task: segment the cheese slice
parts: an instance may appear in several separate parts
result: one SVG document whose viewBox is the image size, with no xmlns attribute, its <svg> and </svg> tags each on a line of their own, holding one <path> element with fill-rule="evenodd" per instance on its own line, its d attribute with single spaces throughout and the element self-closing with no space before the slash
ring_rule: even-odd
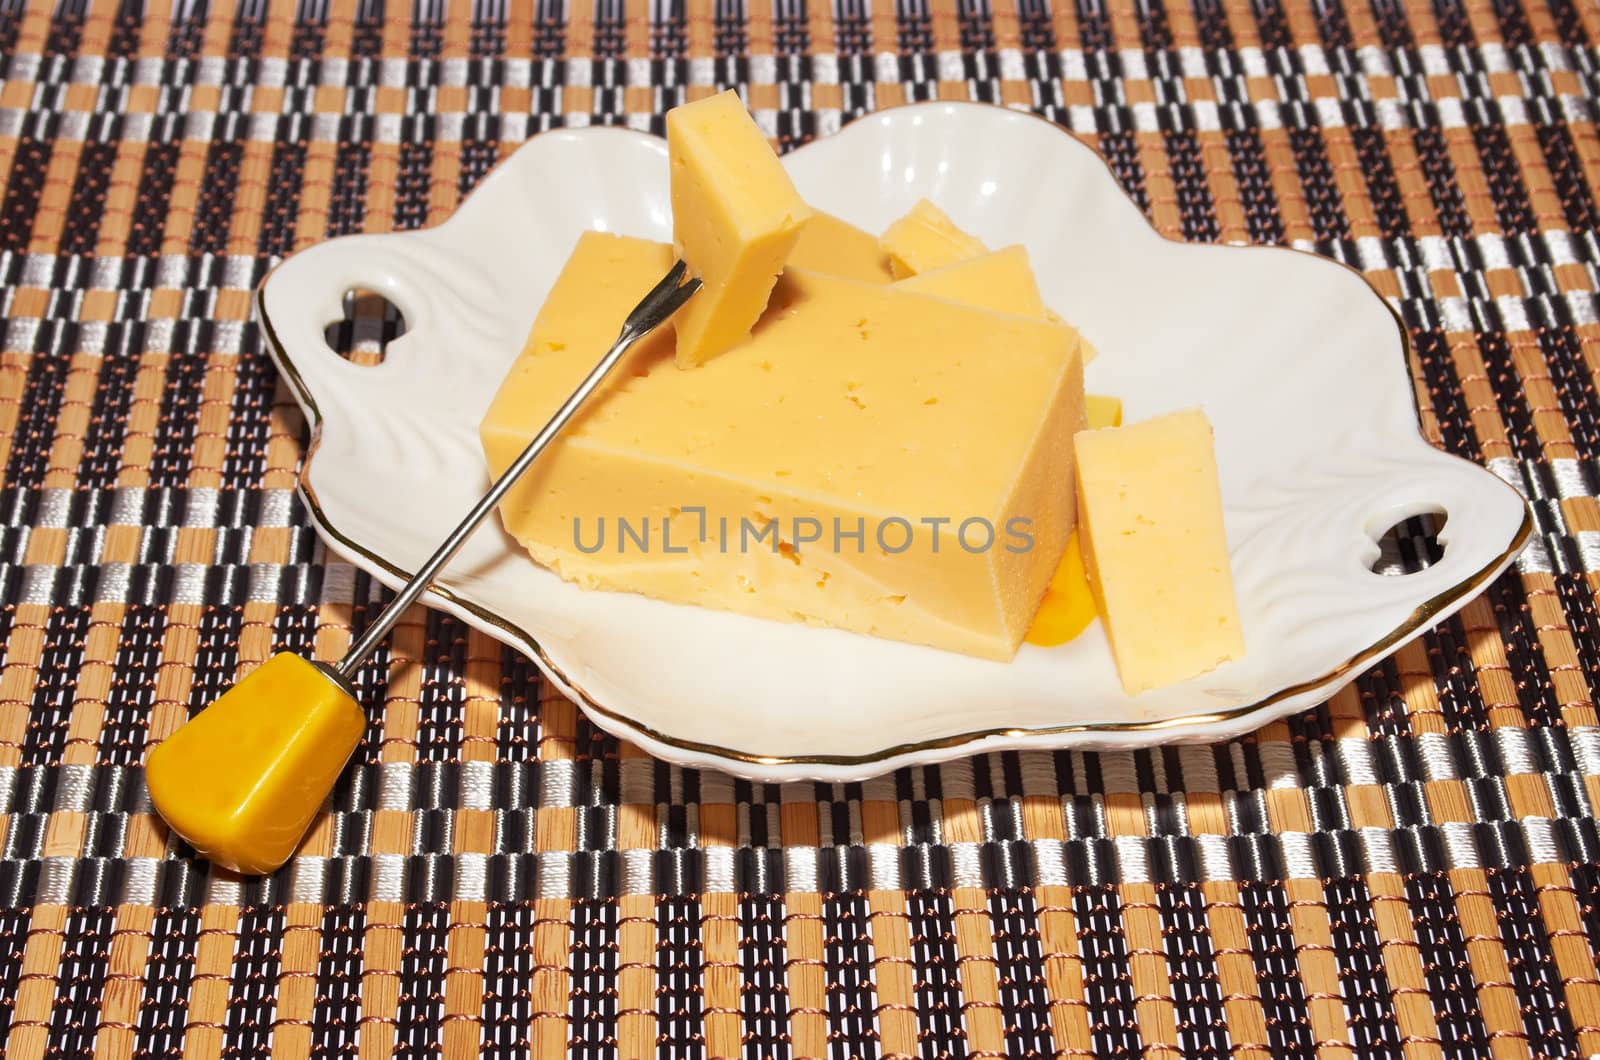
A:
<svg viewBox="0 0 1600 1060">
<path fill-rule="evenodd" d="M 779 620 L 822 624 L 1001 660 L 1013 654 L 1062 555 L 1074 522 L 1072 435 L 1085 423 L 1077 337 L 1070 330 L 897 290 L 790 269 L 751 339 L 690 373 L 670 370 L 671 351 L 658 342 L 633 351 L 500 507 L 504 525 L 540 562 L 583 587 L 625 591 Z M 595 362 L 638 297 L 656 280 L 671 252 L 664 246 L 591 232 L 581 242 L 544 303 L 524 351 L 505 380 L 480 428 L 490 471 L 502 471 Z"/>
<path fill-rule="evenodd" d="M 811 213 L 736 93 L 728 91 L 671 109 L 666 116 L 675 247 L 705 288 L 676 315 L 677 361 L 683 368 L 701 364 L 744 339 L 765 307 L 772 288 Z"/>
<path fill-rule="evenodd" d="M 885 231 L 879 244 L 888 256 L 895 278 L 901 278 L 936 269 L 985 254 L 988 248 L 979 240 L 958 228 L 947 215 L 927 199 L 923 199 Z"/>
<path fill-rule="evenodd" d="M 898 288 L 932 296 L 946 298 L 993 311 L 1044 319 L 1049 313 L 1041 298 L 1026 250 L 1019 245 L 990 252 L 896 281 Z"/>
<path fill-rule="evenodd" d="M 1081 432 L 1076 439 L 1080 522 L 1079 541 L 1099 612 L 1104 621 L 1123 687 L 1131 695 L 1193 678 L 1243 654 L 1245 649 L 1232 581 L 1211 426 L 1202 411 L 1190 409 L 1120 428 Z"/>
<path fill-rule="evenodd" d="M 878 284 L 889 283 L 893 278 L 887 258 L 871 234 L 834 216 L 818 211 L 807 222 L 788 258 L 788 265 L 796 268 Z"/>
</svg>

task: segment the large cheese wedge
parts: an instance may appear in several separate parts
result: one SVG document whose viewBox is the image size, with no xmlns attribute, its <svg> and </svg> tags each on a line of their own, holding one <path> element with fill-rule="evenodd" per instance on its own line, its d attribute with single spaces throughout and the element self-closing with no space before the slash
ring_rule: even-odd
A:
<svg viewBox="0 0 1600 1060">
<path fill-rule="evenodd" d="M 1044 319 L 1048 311 L 1041 298 L 1026 250 L 1019 245 L 983 254 L 896 281 L 898 288 L 932 296 L 946 298 L 989 310 Z"/>
<path fill-rule="evenodd" d="M 1074 522 L 1072 435 L 1084 426 L 1081 367 L 1075 334 L 1068 329 L 879 286 L 790 269 L 751 339 L 691 372 L 675 371 L 661 343 L 631 352 L 608 382 L 501 505 L 502 522 L 538 561 L 584 587 L 626 591 L 773 619 L 823 624 L 1000 660 L 1015 652 L 1064 549 Z M 671 253 L 665 246 L 598 234 L 585 235 L 545 302 L 526 345 L 481 424 L 482 439 L 491 472 L 505 468 L 611 342 L 623 317 L 660 274 Z"/>
<path fill-rule="evenodd" d="M 936 269 L 985 254 L 988 248 L 978 239 L 963 231 L 941 210 L 924 198 L 885 231 L 879 244 L 887 255 L 894 275 L 900 278 Z"/>
<path fill-rule="evenodd" d="M 744 339 L 765 307 L 772 288 L 811 213 L 736 93 L 728 91 L 669 110 L 666 117 L 675 247 L 705 287 L 675 318 L 678 364 L 687 368 L 701 364 Z"/>
<path fill-rule="evenodd" d="M 1124 689 L 1131 695 L 1193 678 L 1243 654 L 1245 647 L 1233 589 L 1211 427 L 1203 412 L 1189 409 L 1124 427 L 1080 433 L 1076 438 L 1080 525 L 1078 538 L 1099 612 L 1103 618 Z"/>
<path fill-rule="evenodd" d="M 788 258 L 788 265 L 801 269 L 878 284 L 889 283 L 893 278 L 887 258 L 879 246 L 877 239 L 869 233 L 830 214 L 815 212 L 803 228 L 798 239 Z"/>
</svg>

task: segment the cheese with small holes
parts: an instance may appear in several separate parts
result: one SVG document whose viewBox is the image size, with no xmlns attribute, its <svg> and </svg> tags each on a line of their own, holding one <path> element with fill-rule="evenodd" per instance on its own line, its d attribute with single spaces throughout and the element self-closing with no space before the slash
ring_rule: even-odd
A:
<svg viewBox="0 0 1600 1060">
<path fill-rule="evenodd" d="M 766 618 L 831 626 L 996 659 L 1010 658 L 1026 631 L 1074 525 L 1072 437 L 1084 424 L 1080 352 L 1071 329 L 870 284 L 789 269 L 751 339 L 692 371 L 673 371 L 670 344 L 650 341 L 632 352 L 500 506 L 503 523 L 540 563 L 586 588 L 624 591 Z M 663 245 L 593 233 L 583 237 L 538 315 L 527 345 L 501 386 L 480 428 L 490 472 L 504 469 L 605 350 L 627 312 L 660 275 L 672 252 Z"/>
<path fill-rule="evenodd" d="M 927 199 L 923 199 L 885 231 L 879 245 L 888 256 L 894 277 L 901 278 L 936 269 L 985 254 L 988 248 L 978 239 L 963 231 L 941 210 Z"/>
<path fill-rule="evenodd" d="M 798 240 L 788 257 L 788 265 L 800 269 L 853 279 L 866 283 L 885 284 L 894 279 L 887 258 L 871 234 L 834 216 L 819 211 L 804 225 Z"/>
<path fill-rule="evenodd" d="M 1123 427 L 1083 432 L 1076 437 L 1080 526 L 1078 535 L 1085 566 L 1125 691 L 1130 695 L 1188 680 L 1244 654 L 1245 646 L 1233 587 L 1211 425 L 1202 411 L 1193 408 Z"/>
<path fill-rule="evenodd" d="M 666 116 L 675 247 L 705 288 L 675 316 L 677 363 L 684 368 L 699 365 L 748 337 L 811 213 L 736 92 L 728 91 L 671 109 Z"/>
<path fill-rule="evenodd" d="M 946 298 L 992 311 L 1045 319 L 1048 311 L 1040 297 L 1034 274 L 1025 249 L 1019 245 L 983 254 L 896 281 L 898 288 L 930 296 Z"/>
</svg>

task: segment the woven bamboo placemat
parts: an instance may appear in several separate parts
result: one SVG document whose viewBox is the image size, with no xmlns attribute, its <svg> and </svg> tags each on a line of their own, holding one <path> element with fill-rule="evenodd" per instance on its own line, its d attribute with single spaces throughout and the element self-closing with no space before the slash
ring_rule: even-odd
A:
<svg viewBox="0 0 1600 1060">
<path fill-rule="evenodd" d="M 1590 691 L 1600 663 L 1600 399 L 1595 287 L 1600 260 L 1600 9 L 1584 0 L 1143 0 L 1135 6 L 1092 0 L 660 0 L 177 4 L 0 0 L 0 467 L 0 1029 L 9 1055 L 522 1054 L 821 1057 L 966 1055 L 1512 1056 L 1600 1054 L 1600 734 Z M 1117 754 L 996 754 L 850 785 L 756 785 L 664 766 L 598 732 L 515 654 L 440 613 L 413 611 L 363 679 L 372 729 L 299 859 L 269 880 L 226 877 L 169 841 L 142 793 L 144 752 L 274 649 L 337 656 L 382 593 L 320 547 L 292 490 L 306 427 L 265 357 L 248 296 L 273 260 L 328 236 L 436 224 L 505 153 L 544 128 L 614 122 L 659 131 L 666 106 L 735 83 L 783 146 L 828 133 L 860 113 L 916 99 L 974 98 L 1031 108 L 1093 141 L 1161 232 L 1189 239 L 1292 243 L 1361 267 L 1413 329 L 1416 395 L 1427 432 L 1441 447 L 1486 464 L 1533 500 L 1540 531 L 1515 568 L 1465 610 L 1319 708 L 1230 744 Z M 360 314 L 334 337 L 372 358 L 386 326 Z M 1399 562 L 1422 562 L 1423 543 L 1407 538 Z"/>
</svg>

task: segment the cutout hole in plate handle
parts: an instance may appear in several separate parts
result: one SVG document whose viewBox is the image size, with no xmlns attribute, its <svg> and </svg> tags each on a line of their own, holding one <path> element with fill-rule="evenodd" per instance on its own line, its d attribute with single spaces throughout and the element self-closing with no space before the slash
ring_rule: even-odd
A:
<svg viewBox="0 0 1600 1060">
<path fill-rule="evenodd" d="M 359 366 L 374 366 L 384 362 L 389 344 L 407 332 L 407 321 L 397 306 L 376 292 L 362 288 L 352 288 L 343 294 L 343 317 L 327 324 L 324 335 L 329 348 L 349 363 Z"/>
<path fill-rule="evenodd" d="M 1382 533 L 1373 537 L 1379 553 L 1370 566 L 1372 573 L 1385 576 L 1404 576 L 1418 573 L 1438 563 L 1444 557 L 1444 547 L 1437 538 L 1449 515 L 1442 507 L 1434 505 L 1421 507 L 1416 513 L 1399 520 Z"/>
</svg>

